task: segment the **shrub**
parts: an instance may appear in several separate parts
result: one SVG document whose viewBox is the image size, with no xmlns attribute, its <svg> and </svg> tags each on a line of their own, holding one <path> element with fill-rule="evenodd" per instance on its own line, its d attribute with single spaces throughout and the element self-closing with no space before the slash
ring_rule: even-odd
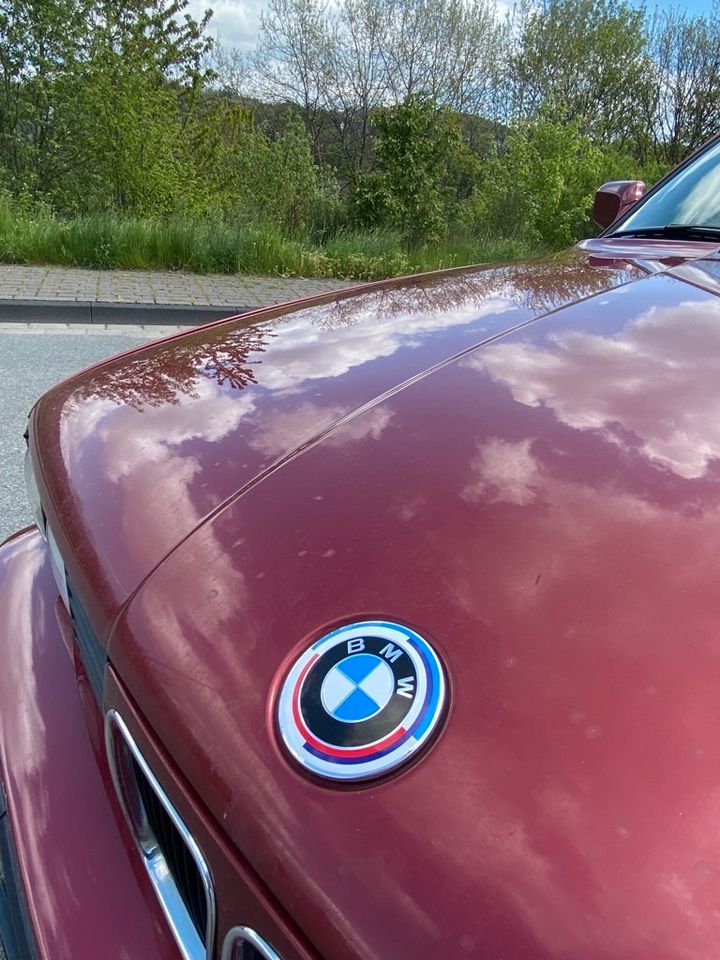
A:
<svg viewBox="0 0 720 960">
<path fill-rule="evenodd" d="M 374 115 L 376 172 L 357 175 L 354 181 L 351 199 L 355 221 L 361 225 L 376 227 L 383 226 L 399 231 L 411 245 L 427 241 L 436 241 L 447 235 L 448 211 L 454 201 L 454 185 L 447 173 L 463 166 L 457 160 L 468 153 L 462 139 L 458 117 L 446 108 L 438 107 L 433 100 L 413 94 L 396 106 L 379 109 Z"/>
<path fill-rule="evenodd" d="M 473 201 L 475 224 L 480 232 L 492 235 L 521 237 L 532 244 L 544 244 L 556 248 L 568 245 L 586 232 L 589 223 L 588 214 L 594 192 L 602 177 L 603 157 L 601 149 L 580 136 L 576 127 L 543 118 L 510 134 L 505 145 L 484 165 L 479 186 Z"/>
</svg>

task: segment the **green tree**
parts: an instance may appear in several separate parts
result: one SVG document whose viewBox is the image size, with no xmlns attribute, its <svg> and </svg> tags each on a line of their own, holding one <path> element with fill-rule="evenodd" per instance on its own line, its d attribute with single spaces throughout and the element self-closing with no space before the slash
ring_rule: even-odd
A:
<svg viewBox="0 0 720 960">
<path fill-rule="evenodd" d="M 82 0 L 4 0 L 0 7 L 0 164 L 5 170 L 6 186 L 14 191 L 32 196 L 42 195 L 60 178 L 81 165 L 83 157 L 82 147 L 69 134 L 74 114 L 72 89 L 68 82 L 80 58 L 87 29 L 88 6 Z"/>
<path fill-rule="evenodd" d="M 222 96 L 211 104 L 200 121 L 195 121 L 190 129 L 188 147 L 198 171 L 195 207 L 248 223 L 259 220 L 292 230 L 309 227 L 317 205 L 325 200 L 328 189 L 332 192 L 331 178 L 314 163 L 308 133 L 300 118 L 293 111 L 286 111 L 276 136 L 272 137 L 258 127 L 252 110 Z"/>
<path fill-rule="evenodd" d="M 192 194 L 193 160 L 186 148 L 186 133 L 198 107 L 198 94 L 207 77 L 201 63 L 210 45 L 203 33 L 209 14 L 199 23 L 185 13 L 189 0 L 103 0 L 93 3 L 85 57 L 75 68 L 72 78 L 74 117 L 71 141 L 83 144 L 84 162 L 75 179 L 70 178 L 55 186 L 54 197 L 65 208 L 126 210 L 142 214 L 168 213 L 184 205 L 186 195 Z"/>
<path fill-rule="evenodd" d="M 398 230 L 412 243 L 438 239 L 446 233 L 449 210 L 457 198 L 447 171 L 461 169 L 467 152 L 463 142 L 457 115 L 445 107 L 438 107 L 431 99 L 418 95 L 410 95 L 399 105 L 378 110 L 373 117 L 377 172 L 357 178 L 354 187 L 354 207 L 356 217 L 362 222 L 386 225 Z"/>
<path fill-rule="evenodd" d="M 542 111 L 560 121 L 573 122 L 582 134 L 602 143 L 629 141 L 635 133 L 639 95 L 645 81 L 648 59 L 643 10 L 633 8 L 624 0 L 545 0 L 539 7 L 532 6 L 521 14 L 517 32 L 517 48 L 510 60 L 512 99 L 516 114 L 525 118 L 536 116 Z"/>
<path fill-rule="evenodd" d="M 648 32 L 651 57 L 648 63 L 646 80 L 638 108 L 637 150 L 644 159 L 647 155 L 671 164 L 678 163 L 686 154 L 717 132 L 720 126 L 720 5 L 716 4 L 710 15 L 693 16 L 681 8 L 655 12 L 649 23 Z"/>
<path fill-rule="evenodd" d="M 590 227 L 589 212 L 594 191 L 606 177 L 609 167 L 602 149 L 581 135 L 578 123 L 570 124 L 543 117 L 514 130 L 508 137 L 505 147 L 484 165 L 481 180 L 473 203 L 478 233 L 492 236 L 515 236 L 529 242 L 559 248 L 570 244 L 585 235 Z"/>
</svg>

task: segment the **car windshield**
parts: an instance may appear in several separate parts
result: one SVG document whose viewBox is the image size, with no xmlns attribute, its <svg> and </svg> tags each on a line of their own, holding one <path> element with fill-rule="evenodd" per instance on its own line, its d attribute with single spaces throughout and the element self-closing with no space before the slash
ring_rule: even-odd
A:
<svg viewBox="0 0 720 960">
<path fill-rule="evenodd" d="M 650 198 L 634 213 L 619 225 L 618 233 L 659 229 L 669 226 L 707 226 L 720 228 L 720 140 L 711 147 L 703 152 L 698 158 L 676 174 L 669 182 Z"/>
</svg>

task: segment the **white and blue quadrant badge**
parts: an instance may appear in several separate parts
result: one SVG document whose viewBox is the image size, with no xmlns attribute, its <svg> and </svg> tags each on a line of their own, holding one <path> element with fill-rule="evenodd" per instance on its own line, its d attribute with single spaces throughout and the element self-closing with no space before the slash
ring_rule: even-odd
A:
<svg viewBox="0 0 720 960">
<path fill-rule="evenodd" d="M 279 729 L 285 745 L 302 766 L 320 776 L 335 780 L 361 780 L 385 774 L 406 761 L 426 742 L 436 728 L 445 706 L 446 686 L 442 665 L 429 643 L 413 630 L 400 624 L 383 621 L 365 621 L 350 624 L 325 635 L 302 654 L 294 664 L 283 685 L 278 704 Z"/>
</svg>

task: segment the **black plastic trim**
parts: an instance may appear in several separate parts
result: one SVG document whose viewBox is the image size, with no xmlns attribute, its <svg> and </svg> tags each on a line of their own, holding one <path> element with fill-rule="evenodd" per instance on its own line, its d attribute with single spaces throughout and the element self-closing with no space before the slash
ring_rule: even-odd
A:
<svg viewBox="0 0 720 960">
<path fill-rule="evenodd" d="M 74 591 L 70 582 L 66 579 L 69 606 L 79 653 L 92 690 L 99 706 L 102 706 L 104 675 L 107 659 L 107 655 L 94 630 L 77 595 Z"/>
<path fill-rule="evenodd" d="M 22 886 L 7 812 L 7 807 L 4 792 L 0 782 L 0 957 L 3 950 L 6 960 L 39 960 L 39 955 L 32 931 Z"/>
</svg>

